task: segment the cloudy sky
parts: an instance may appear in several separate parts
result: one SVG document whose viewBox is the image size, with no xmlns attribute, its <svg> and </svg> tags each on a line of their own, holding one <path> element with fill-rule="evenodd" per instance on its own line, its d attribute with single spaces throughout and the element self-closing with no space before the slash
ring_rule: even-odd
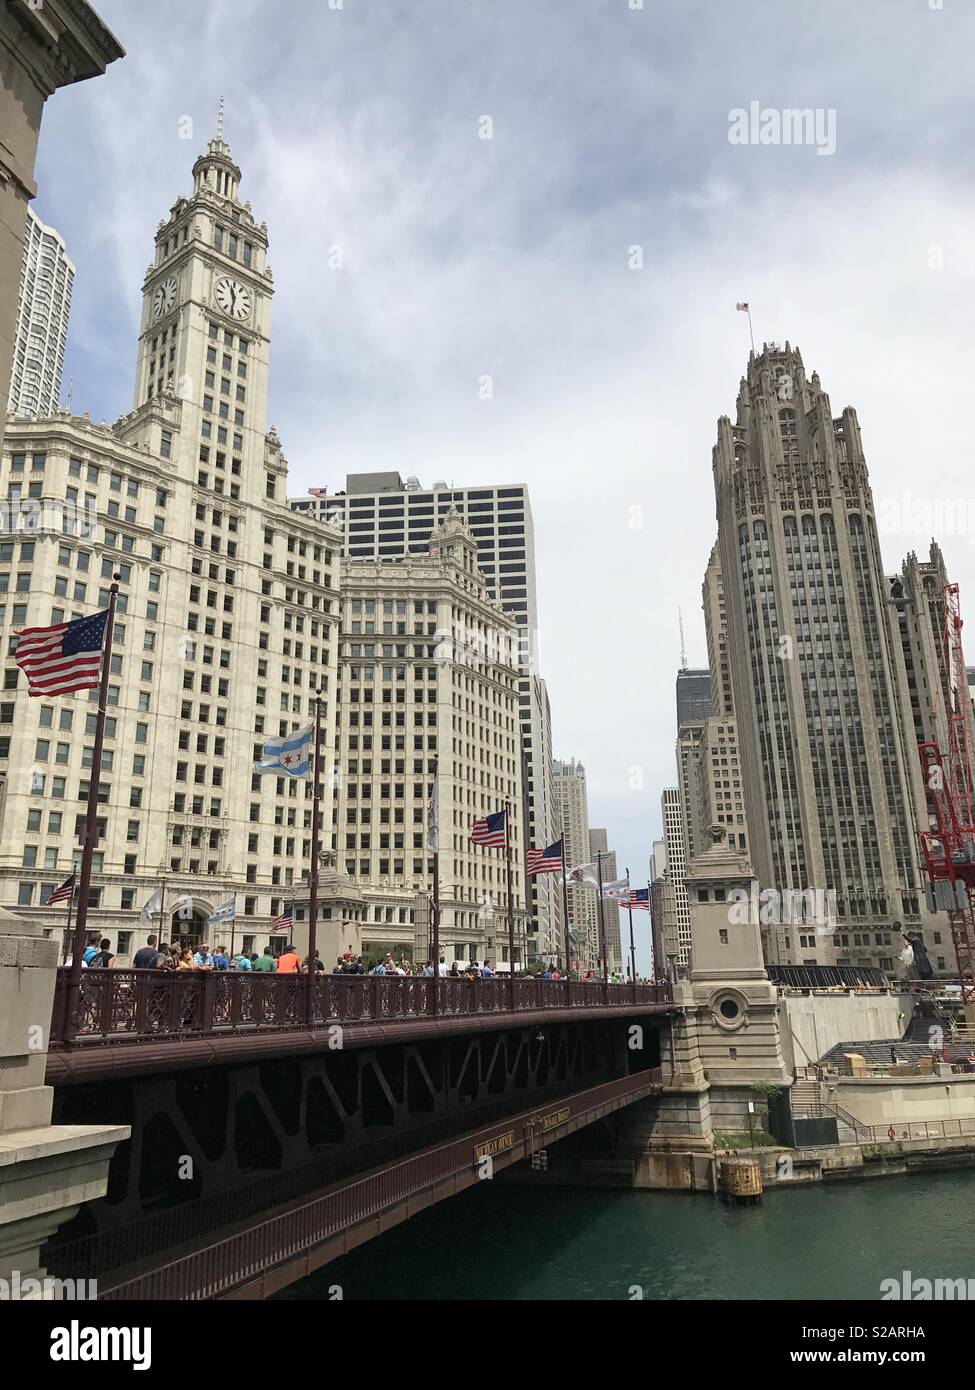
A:
<svg viewBox="0 0 975 1390">
<path fill-rule="evenodd" d="M 551 693 L 557 754 L 587 765 L 592 823 L 603 826 L 636 880 L 644 879 L 663 786 L 673 784 L 679 607 L 691 665 L 706 662 L 699 588 L 715 530 L 710 455 L 718 415 L 732 414 L 748 350 L 748 325 L 735 300 L 751 301 L 756 339 L 790 339 L 820 373 L 834 410 L 857 406 L 890 569 L 930 538 L 929 510 L 954 503 L 954 521 L 937 532 L 975 613 L 975 532 L 957 514 L 975 508 L 969 418 L 975 231 L 970 64 L 975 8 L 959 0 L 837 0 L 774 6 L 758 0 L 460 0 L 167 0 L 166 5 L 96 0 L 96 7 L 128 52 L 104 77 L 58 93 L 45 112 L 38 164 L 37 214 L 60 229 L 78 268 L 67 362 L 75 408 L 109 420 L 130 407 L 141 286 L 157 222 L 191 185 L 190 167 L 212 133 L 219 94 L 226 96 L 225 134 L 243 171 L 242 195 L 269 227 L 275 287 L 270 418 L 283 439 L 296 495 L 312 484 L 342 488 L 346 472 L 387 469 L 466 484 L 527 481 L 531 488 L 538 554 L 541 666 Z M 835 146 L 731 144 L 729 113 L 757 102 L 762 110 L 808 106 L 835 123 Z M 342 270 L 328 268 L 329 247 L 341 247 Z"/>
</svg>

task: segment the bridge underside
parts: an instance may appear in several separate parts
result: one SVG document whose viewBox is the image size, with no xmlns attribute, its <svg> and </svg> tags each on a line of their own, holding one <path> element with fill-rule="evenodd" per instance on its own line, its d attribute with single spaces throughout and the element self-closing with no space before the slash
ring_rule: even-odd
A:
<svg viewBox="0 0 975 1390">
<path fill-rule="evenodd" d="M 101 1297 L 186 1299 L 265 1296 L 399 1221 L 621 1107 L 660 1090 L 658 1016 L 533 1022 L 457 1035 L 448 1031 L 409 1040 L 397 1025 L 395 1041 L 315 1052 L 195 1066 L 57 1087 L 55 1122 L 112 1120 L 132 1125 L 132 1136 L 112 1160 L 107 1197 L 86 1207 L 46 1251 L 46 1264 L 53 1275 L 97 1278 Z M 183 1059 L 187 1043 L 160 1045 Z M 146 1046 L 107 1049 L 117 1056 Z"/>
</svg>

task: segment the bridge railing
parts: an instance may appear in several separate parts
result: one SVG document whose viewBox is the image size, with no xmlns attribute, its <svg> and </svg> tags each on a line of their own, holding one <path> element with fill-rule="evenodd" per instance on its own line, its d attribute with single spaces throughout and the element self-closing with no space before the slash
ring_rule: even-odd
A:
<svg viewBox="0 0 975 1390">
<path fill-rule="evenodd" d="M 335 1023 L 390 1023 L 427 1018 L 548 1011 L 605 1006 L 649 1006 L 670 1004 L 672 997 L 670 983 L 653 984 L 555 980 L 497 977 L 485 980 L 391 976 L 316 975 L 311 1000 L 307 975 L 222 971 L 180 971 L 91 968 L 82 972 L 79 1025 L 71 1042 L 78 1044 L 259 1033 L 327 1027 Z M 59 967 L 55 994 L 50 1046 L 57 1049 L 67 1043 L 68 968 Z"/>
</svg>

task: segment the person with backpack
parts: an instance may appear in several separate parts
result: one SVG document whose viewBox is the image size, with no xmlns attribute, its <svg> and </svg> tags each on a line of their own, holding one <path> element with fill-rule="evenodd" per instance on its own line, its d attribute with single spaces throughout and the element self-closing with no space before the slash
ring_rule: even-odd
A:
<svg viewBox="0 0 975 1390">
<path fill-rule="evenodd" d="M 110 968 L 114 955 L 110 950 L 110 938 L 103 938 L 100 942 L 98 951 L 94 955 L 89 963 L 90 967 L 105 968 Z"/>
<path fill-rule="evenodd" d="M 83 956 L 83 964 L 90 967 L 99 950 L 97 937 L 89 937 Z"/>
</svg>

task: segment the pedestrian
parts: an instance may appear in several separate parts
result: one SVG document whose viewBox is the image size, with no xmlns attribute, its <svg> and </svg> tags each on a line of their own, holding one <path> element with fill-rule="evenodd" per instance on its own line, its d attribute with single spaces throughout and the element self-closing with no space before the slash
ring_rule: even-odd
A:
<svg viewBox="0 0 975 1390">
<path fill-rule="evenodd" d="M 155 966 L 160 953 L 157 947 L 157 935 L 148 935 L 147 944 L 136 952 L 133 961 L 133 968 L 140 969 L 147 969 Z"/>
<path fill-rule="evenodd" d="M 495 972 L 491 968 L 487 960 L 486 959 L 481 968 L 481 972 L 482 978 L 488 979 L 494 977 Z"/>
<path fill-rule="evenodd" d="M 218 946 L 213 956 L 214 968 L 223 971 L 230 969 L 230 963 L 226 946 Z"/>
<path fill-rule="evenodd" d="M 89 963 L 91 966 L 101 968 L 110 968 L 114 956 L 110 949 L 110 938 L 102 938 L 99 944 L 99 948 Z"/>
<path fill-rule="evenodd" d="M 300 958 L 297 953 L 293 944 L 288 943 L 284 951 L 277 961 L 275 970 L 279 973 L 297 973 L 300 965 Z"/>
<path fill-rule="evenodd" d="M 199 949 L 193 956 L 193 964 L 198 969 L 214 970 L 215 966 L 213 954 L 209 950 L 208 943 L 201 943 Z"/>
<path fill-rule="evenodd" d="M 896 1048 L 892 1045 L 890 1048 L 890 1060 L 893 1065 L 896 1065 L 898 1060 L 896 1050 Z"/>
<path fill-rule="evenodd" d="M 252 967 L 254 971 L 261 973 L 272 973 L 276 971 L 276 963 L 275 959 L 271 953 L 271 947 L 269 944 L 264 947 L 263 954 L 254 960 Z"/>
</svg>

